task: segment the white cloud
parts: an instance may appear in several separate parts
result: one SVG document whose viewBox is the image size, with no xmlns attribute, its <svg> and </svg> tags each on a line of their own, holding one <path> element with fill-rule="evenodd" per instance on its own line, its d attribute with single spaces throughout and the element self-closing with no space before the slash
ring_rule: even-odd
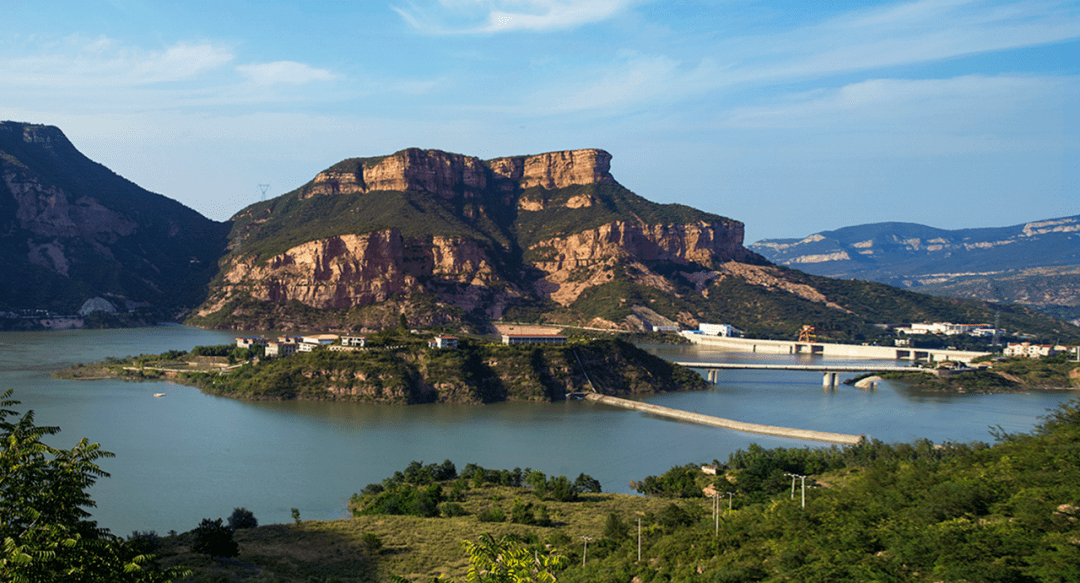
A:
<svg viewBox="0 0 1080 583">
<path fill-rule="evenodd" d="M 429 2 L 423 7 L 412 4 L 407 8 L 393 7 L 409 24 L 425 32 L 442 34 L 453 33 L 491 33 L 495 32 L 563 30 L 610 19 L 640 0 L 440 0 L 438 7 Z"/>
<path fill-rule="evenodd" d="M 130 87 L 189 80 L 224 66 L 234 58 L 230 48 L 210 43 L 179 43 L 161 50 L 147 50 L 125 46 L 106 38 L 91 40 L 73 37 L 60 44 L 46 47 L 36 55 L 0 58 L 0 76 L 9 86 L 74 88 L 102 86 Z"/>
<path fill-rule="evenodd" d="M 340 77 L 325 69 L 317 69 L 305 64 L 292 61 L 278 61 L 278 62 L 250 65 L 244 65 L 236 67 L 239 72 L 251 81 L 261 85 L 274 85 L 278 84 L 299 85 L 319 81 L 331 81 Z"/>
</svg>

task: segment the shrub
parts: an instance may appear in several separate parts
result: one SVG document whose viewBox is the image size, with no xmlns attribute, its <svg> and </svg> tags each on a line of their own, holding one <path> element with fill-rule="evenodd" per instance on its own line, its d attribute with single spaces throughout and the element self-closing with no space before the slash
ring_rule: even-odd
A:
<svg viewBox="0 0 1080 583">
<path fill-rule="evenodd" d="M 493 509 L 487 509 L 477 514 L 477 519 L 481 522 L 505 522 L 506 518 L 505 514 L 502 510 L 491 508 Z"/>
<path fill-rule="evenodd" d="M 161 539 L 154 530 L 144 531 L 139 531 L 135 530 L 128 538 L 128 543 L 140 554 L 155 554 L 161 545 Z"/>
<path fill-rule="evenodd" d="M 241 529 L 254 528 L 258 527 L 258 522 L 253 513 L 245 508 L 241 507 L 235 509 L 228 519 L 228 527 L 234 531 Z"/>
<path fill-rule="evenodd" d="M 535 518 L 532 509 L 532 503 L 524 503 L 520 498 L 515 498 L 511 512 L 511 522 L 519 524 L 531 525 L 535 523 Z"/>
<path fill-rule="evenodd" d="M 374 552 L 380 550 L 383 544 L 379 536 L 374 533 L 366 532 L 361 535 L 360 540 L 369 551 Z"/>
<path fill-rule="evenodd" d="M 193 530 L 194 538 L 191 548 L 191 552 L 205 554 L 213 557 L 236 557 L 239 553 L 238 545 L 233 539 L 233 531 L 223 524 L 220 518 L 213 521 L 209 519 L 203 519 L 199 527 Z"/>
<path fill-rule="evenodd" d="M 449 518 L 460 516 L 464 516 L 468 514 L 463 505 L 457 502 L 445 502 L 440 508 L 442 515 Z"/>
</svg>

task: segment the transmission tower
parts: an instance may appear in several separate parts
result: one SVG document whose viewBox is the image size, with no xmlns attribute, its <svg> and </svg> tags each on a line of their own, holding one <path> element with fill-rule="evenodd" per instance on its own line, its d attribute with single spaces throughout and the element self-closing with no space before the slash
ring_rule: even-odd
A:
<svg viewBox="0 0 1080 583">
<path fill-rule="evenodd" d="M 264 201 L 266 200 L 266 194 L 270 187 L 270 184 L 259 184 L 258 187 L 260 188 L 261 192 L 261 200 Z"/>
</svg>

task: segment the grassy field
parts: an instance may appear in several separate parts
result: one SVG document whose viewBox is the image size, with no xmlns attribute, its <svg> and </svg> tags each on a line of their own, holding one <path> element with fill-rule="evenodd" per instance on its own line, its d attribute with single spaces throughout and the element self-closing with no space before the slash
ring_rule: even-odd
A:
<svg viewBox="0 0 1080 583">
<path fill-rule="evenodd" d="M 464 506 L 469 515 L 451 518 L 422 518 L 410 516 L 367 516 L 331 521 L 303 521 L 298 524 L 281 524 L 238 530 L 234 539 L 239 543 L 240 555 L 234 559 L 213 559 L 188 551 L 193 539 L 190 533 L 162 537 L 161 562 L 165 565 L 185 565 L 194 571 L 192 582 L 275 581 L 285 582 L 338 581 L 343 583 L 385 581 L 395 574 L 414 581 L 427 581 L 436 576 L 464 577 L 468 561 L 460 543 L 464 540 L 476 540 L 483 531 L 497 536 L 516 535 L 521 540 L 545 549 L 548 545 L 576 561 L 581 561 L 582 536 L 601 538 L 608 514 L 614 513 L 629 522 L 641 514 L 656 514 L 669 504 L 671 500 L 616 494 L 584 494 L 575 502 L 540 501 L 529 489 L 485 485 L 467 491 Z M 526 503 L 546 505 L 554 523 L 549 527 L 510 523 L 509 518 L 515 497 Z M 491 507 L 502 510 L 508 517 L 506 522 L 480 522 L 476 516 Z M 680 500 L 680 505 L 708 510 L 709 500 Z M 375 549 L 364 541 L 367 533 L 375 534 L 382 545 Z"/>
</svg>

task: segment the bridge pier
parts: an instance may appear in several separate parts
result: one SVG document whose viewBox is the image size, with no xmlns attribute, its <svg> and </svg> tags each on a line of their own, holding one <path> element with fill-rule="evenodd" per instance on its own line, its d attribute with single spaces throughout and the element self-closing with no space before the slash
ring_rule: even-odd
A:
<svg viewBox="0 0 1080 583">
<path fill-rule="evenodd" d="M 718 383 L 718 369 L 709 369 L 707 375 L 707 382 L 714 385 Z"/>
<path fill-rule="evenodd" d="M 827 390 L 831 389 L 835 389 L 837 387 L 838 373 L 834 372 L 829 372 L 827 371 L 823 373 L 823 389 Z"/>
</svg>

